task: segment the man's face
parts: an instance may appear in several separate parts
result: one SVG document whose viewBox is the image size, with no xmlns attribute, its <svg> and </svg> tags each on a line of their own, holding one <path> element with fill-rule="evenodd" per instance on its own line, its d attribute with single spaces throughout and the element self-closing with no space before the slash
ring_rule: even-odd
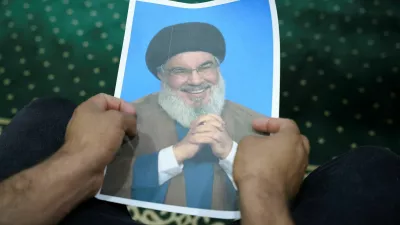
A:
<svg viewBox="0 0 400 225">
<path fill-rule="evenodd" d="M 219 66 L 214 56 L 206 52 L 185 52 L 177 55 L 168 60 L 164 67 L 163 79 L 168 85 L 188 106 L 197 107 L 206 104 L 210 101 L 211 93 L 211 88 L 217 84 L 219 79 Z"/>
<path fill-rule="evenodd" d="M 171 118 L 177 121 L 185 127 L 189 127 L 191 122 L 202 115 L 209 114 L 221 115 L 225 101 L 225 84 L 219 69 L 219 64 L 215 58 L 211 54 L 203 52 L 188 52 L 177 55 L 172 58 L 164 65 L 162 70 L 159 75 L 161 82 L 161 89 L 159 93 L 158 100 L 159 104 L 167 113 Z"/>
</svg>

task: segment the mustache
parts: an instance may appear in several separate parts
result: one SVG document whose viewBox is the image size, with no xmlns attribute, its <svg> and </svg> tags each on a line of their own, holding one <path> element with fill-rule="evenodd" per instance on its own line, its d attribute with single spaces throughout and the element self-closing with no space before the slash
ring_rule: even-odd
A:
<svg viewBox="0 0 400 225">
<path fill-rule="evenodd" d="M 211 85 L 213 84 L 206 82 L 198 85 L 186 85 L 182 86 L 179 90 L 181 91 L 188 92 L 193 92 L 201 90 L 207 89 L 213 86 Z"/>
</svg>

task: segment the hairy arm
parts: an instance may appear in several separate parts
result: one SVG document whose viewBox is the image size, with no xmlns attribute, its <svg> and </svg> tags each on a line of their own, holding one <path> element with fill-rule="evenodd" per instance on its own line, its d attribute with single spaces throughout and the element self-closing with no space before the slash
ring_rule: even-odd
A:
<svg viewBox="0 0 400 225">
<path fill-rule="evenodd" d="M 77 205 L 88 196 L 96 194 L 96 186 L 101 180 L 90 171 L 84 165 L 91 162 L 84 162 L 79 155 L 71 154 L 65 150 L 69 147 L 64 146 L 55 154 L 47 160 L 29 169 L 23 171 L 7 179 L 0 183 L 0 224 L 7 225 L 15 224 L 26 225 L 39 225 L 55 224 L 59 221 Z"/>
<path fill-rule="evenodd" d="M 272 225 L 294 225 L 294 223 L 290 217 L 289 210 L 284 192 L 277 188 L 272 185 L 267 187 L 259 181 L 255 180 L 239 185 L 240 204 L 241 212 L 241 225 L 261 225 L 265 224 Z"/>
</svg>

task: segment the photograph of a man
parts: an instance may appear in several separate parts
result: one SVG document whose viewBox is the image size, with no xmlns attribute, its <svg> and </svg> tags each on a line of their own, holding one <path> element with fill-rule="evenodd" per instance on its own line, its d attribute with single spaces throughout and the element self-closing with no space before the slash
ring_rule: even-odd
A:
<svg viewBox="0 0 400 225">
<path fill-rule="evenodd" d="M 238 142 L 245 136 L 255 134 L 251 126 L 251 120 L 265 116 L 225 98 L 225 80 L 220 68 L 226 56 L 226 43 L 223 35 L 219 29 L 212 24 L 197 22 L 187 22 L 166 27 L 159 31 L 151 40 L 144 58 L 148 69 L 160 83 L 160 91 L 146 96 L 133 102 L 137 112 L 138 137 L 124 144 L 113 163 L 107 167 L 106 177 L 101 193 L 107 195 L 149 202 L 203 209 L 224 210 L 233 211 L 238 210 L 237 190 L 232 177 L 232 168 Z M 135 88 L 127 85 L 123 88 Z M 139 79 L 136 85 L 140 85 Z"/>
</svg>

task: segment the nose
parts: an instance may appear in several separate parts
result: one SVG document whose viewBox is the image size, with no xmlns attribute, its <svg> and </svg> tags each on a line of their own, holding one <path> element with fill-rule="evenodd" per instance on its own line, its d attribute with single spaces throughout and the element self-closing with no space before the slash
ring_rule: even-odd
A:
<svg viewBox="0 0 400 225">
<path fill-rule="evenodd" d="M 198 70 L 194 70 L 190 76 L 189 75 L 188 82 L 190 84 L 197 85 L 202 83 L 203 81 L 203 77 L 196 71 Z"/>
</svg>

